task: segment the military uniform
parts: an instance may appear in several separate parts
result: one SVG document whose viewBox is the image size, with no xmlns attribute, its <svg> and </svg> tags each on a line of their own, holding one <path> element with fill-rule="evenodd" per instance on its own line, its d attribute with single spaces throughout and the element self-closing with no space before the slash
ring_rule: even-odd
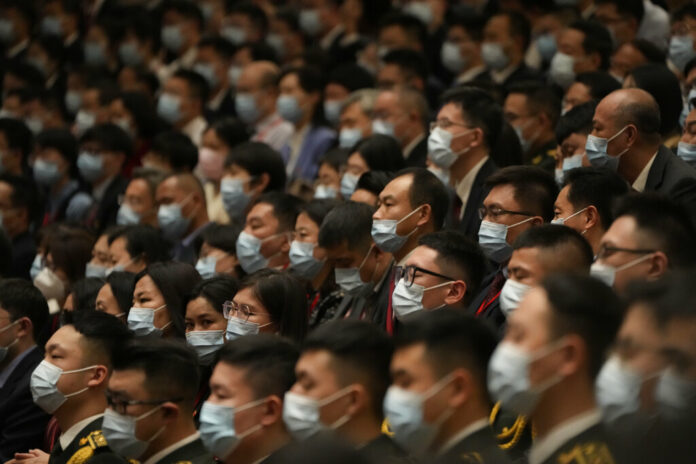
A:
<svg viewBox="0 0 696 464">
<path fill-rule="evenodd" d="M 525 164 L 539 167 L 549 172 L 553 173 L 556 165 L 556 148 L 557 150 L 556 142 L 552 140 L 528 156 L 528 160 Z"/>
<path fill-rule="evenodd" d="M 358 451 L 371 462 L 387 464 L 406 463 L 411 462 L 408 453 L 404 450 L 386 434 L 380 434 L 380 436 L 369 442 Z"/>
<path fill-rule="evenodd" d="M 494 432 L 499 448 L 505 452 L 509 458 L 515 461 L 523 461 L 532 443 L 532 427 L 528 419 L 524 416 L 514 414 L 501 408 L 501 404 L 499 402 L 494 405 L 489 418 L 489 422 Z"/>
<path fill-rule="evenodd" d="M 465 464 L 507 464 L 511 462 L 507 455 L 499 447 L 493 431 L 486 421 L 478 425 L 472 424 L 472 431 L 452 445 L 446 448 L 446 451 L 435 459 L 435 464 L 452 464 L 456 463 Z"/>
<path fill-rule="evenodd" d="M 594 410 L 576 417 L 554 429 L 545 437 L 536 441 L 530 452 L 529 464 L 615 464 L 620 463 L 615 452 L 614 447 L 604 426 L 601 422 L 601 416 L 598 410 Z"/>
<path fill-rule="evenodd" d="M 101 431 L 102 421 L 102 416 L 92 421 L 81 430 L 67 446 L 63 448 L 59 439 L 50 453 L 49 464 L 84 464 L 88 462 L 114 462 L 123 460 L 113 453 L 108 446 L 107 442 Z"/>
<path fill-rule="evenodd" d="M 153 464 L 211 464 L 215 463 L 214 457 L 208 451 L 197 433 L 194 439 L 182 446 L 177 448 L 153 461 Z M 140 464 L 138 461 L 130 459 L 130 464 Z M 158 454 L 150 457 L 150 459 Z"/>
</svg>

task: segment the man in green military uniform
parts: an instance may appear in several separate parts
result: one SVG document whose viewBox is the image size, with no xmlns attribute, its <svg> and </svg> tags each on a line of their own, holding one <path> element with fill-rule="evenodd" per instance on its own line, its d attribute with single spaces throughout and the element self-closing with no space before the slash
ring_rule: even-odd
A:
<svg viewBox="0 0 696 464">
<path fill-rule="evenodd" d="M 488 383 L 491 394 L 507 408 L 531 419 L 536 435 L 529 454 L 529 464 L 566 464 L 577 463 L 614 464 L 616 453 L 601 422 L 601 415 L 595 401 L 594 388 L 595 378 L 614 339 L 621 320 L 622 308 L 620 301 L 607 286 L 587 276 L 558 274 L 548 277 L 528 292 L 515 311 L 508 316 L 508 325 L 505 337 L 496 349 L 490 361 Z"/>
<path fill-rule="evenodd" d="M 103 432 L 112 449 L 120 455 L 134 462 L 138 460 L 147 464 L 213 464 L 213 457 L 205 448 L 193 420 L 194 403 L 199 384 L 198 359 L 196 353 L 180 342 L 160 340 L 142 339 L 127 344 L 118 351 L 113 360 L 113 372 L 108 383 L 107 395 L 109 406 L 104 415 Z"/>
<path fill-rule="evenodd" d="M 50 454 L 48 464 L 84 464 L 96 456 L 107 455 L 115 457 L 101 431 L 103 415 L 106 405 L 105 392 L 111 368 L 114 349 L 132 336 L 122 322 L 110 315 L 97 312 L 75 313 L 74 322 L 59 328 L 47 342 L 44 360 L 33 372 L 30 384 L 34 402 L 56 418 L 59 427 L 62 432 Z"/>
<path fill-rule="evenodd" d="M 425 462 L 449 463 L 504 464 L 510 461 L 499 448 L 488 422 L 488 414 L 491 406 L 486 384 L 486 370 L 489 358 L 496 344 L 496 337 L 481 321 L 454 311 L 420 312 L 408 320 L 397 335 L 395 352 L 391 362 L 392 384 L 385 398 L 384 408 L 396 441 L 420 457 L 431 457 Z"/>
</svg>

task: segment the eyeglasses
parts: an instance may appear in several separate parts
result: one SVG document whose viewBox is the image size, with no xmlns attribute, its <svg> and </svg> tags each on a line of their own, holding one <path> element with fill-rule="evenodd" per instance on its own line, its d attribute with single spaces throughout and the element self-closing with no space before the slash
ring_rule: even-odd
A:
<svg viewBox="0 0 696 464">
<path fill-rule="evenodd" d="M 487 216 L 489 216 L 492 218 L 497 218 L 502 215 L 512 215 L 535 216 L 535 214 L 529 212 L 521 211 L 516 211 L 506 210 L 495 206 L 488 208 L 483 206 L 478 209 L 479 218 L 482 220 Z"/>
<path fill-rule="evenodd" d="M 413 285 L 416 275 L 419 272 L 425 274 L 430 275 L 451 281 L 457 280 L 448 276 L 431 271 L 417 266 L 410 265 L 408 266 L 399 266 L 395 267 L 395 282 L 399 283 L 398 282 L 402 279 L 406 280 L 404 286 L 409 287 Z"/>
<path fill-rule="evenodd" d="M 430 123 L 430 132 L 431 132 L 437 127 L 441 128 L 442 129 L 446 129 L 453 126 L 457 126 L 461 127 L 470 128 L 467 125 L 459 123 L 455 123 L 447 119 L 439 119 L 441 120 L 434 121 Z"/>
<path fill-rule="evenodd" d="M 118 399 L 114 398 L 113 394 L 108 392 L 104 395 L 106 396 L 107 404 L 109 407 L 118 413 L 124 415 L 128 406 L 141 405 L 159 405 L 168 402 L 178 402 L 183 401 L 183 398 L 164 399 L 156 400 L 128 400 Z"/>
<path fill-rule="evenodd" d="M 225 301 L 223 304 L 223 316 L 227 319 L 234 317 L 242 320 L 247 321 L 250 316 L 256 314 L 254 311 L 254 307 L 246 304 L 239 304 L 233 301 Z"/>
<path fill-rule="evenodd" d="M 600 247 L 597 254 L 597 259 L 605 258 L 617 252 L 622 252 L 634 254 L 647 254 L 657 252 L 653 249 L 634 249 L 615 247 L 603 244 Z"/>
</svg>

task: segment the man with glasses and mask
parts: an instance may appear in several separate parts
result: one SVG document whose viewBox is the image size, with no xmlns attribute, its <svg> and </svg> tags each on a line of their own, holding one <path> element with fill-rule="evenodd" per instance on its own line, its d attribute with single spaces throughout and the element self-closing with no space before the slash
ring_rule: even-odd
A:
<svg viewBox="0 0 696 464">
<path fill-rule="evenodd" d="M 671 270 L 689 268 L 696 260 L 696 249 L 693 244 L 693 238 L 696 233 L 684 207 L 671 200 L 655 194 L 636 194 L 624 198 L 615 210 L 615 220 L 602 238 L 596 260 L 591 269 L 592 275 L 614 288 L 617 292 L 622 293 L 630 281 L 636 280 L 645 281 L 656 280 Z"/>
<path fill-rule="evenodd" d="M 285 394 L 283 418 L 290 433 L 298 440 L 314 438 L 323 431 L 332 430 L 336 436 L 354 446 L 365 456 L 377 462 L 394 462 L 406 458 L 406 453 L 386 435 L 382 433 L 383 411 L 382 402 L 389 383 L 389 362 L 392 351 L 392 343 L 388 336 L 374 325 L 363 321 L 339 320 L 326 323 L 310 334 L 303 345 L 302 352 L 295 368 L 297 379 L 290 391 Z"/>
<path fill-rule="evenodd" d="M 472 299 L 469 310 L 478 317 L 482 317 L 491 320 L 497 328 L 505 323 L 505 315 L 501 312 L 499 297 L 506 279 L 503 271 L 512 253 L 512 245 L 518 236 L 526 230 L 550 221 L 553 217 L 553 204 L 558 192 L 553 176 L 540 168 L 529 166 L 511 166 L 498 171 L 487 179 L 485 184 L 489 191 L 479 212 L 482 222 L 479 231 L 479 243 L 488 258 L 497 266 L 496 270 L 483 279 L 480 293 Z"/>
<path fill-rule="evenodd" d="M 213 464 L 213 457 L 206 450 L 195 425 L 193 415 L 195 398 L 199 384 L 198 359 L 196 352 L 181 343 L 161 340 L 135 340 L 121 347 L 113 358 L 113 372 L 108 382 L 106 397 L 109 406 L 104 413 L 102 431 L 111 448 L 119 455 L 131 460 L 137 459 L 146 464 L 185 462 L 195 464 Z"/>
<path fill-rule="evenodd" d="M 458 462 L 495 463 L 504 464 L 510 461 L 498 447 L 495 435 L 488 422 L 490 400 L 486 386 L 487 365 L 496 343 L 494 334 L 480 321 L 455 311 L 437 311 L 419 314 L 405 324 L 395 339 L 396 348 L 390 364 L 392 383 L 387 392 L 384 403 L 384 410 L 394 435 L 394 440 L 424 462 L 449 463 Z"/>
<path fill-rule="evenodd" d="M 546 464 L 563 462 L 563 456 L 571 457 L 579 462 L 608 463 L 618 462 L 616 451 L 609 443 L 608 434 L 601 422 L 602 417 L 595 400 L 595 379 L 620 324 L 623 309 L 620 300 L 608 287 L 595 279 L 585 276 L 561 274 L 549 277 L 528 293 L 515 311 L 510 314 L 505 337 L 493 353 L 488 368 L 488 388 L 494 399 L 501 402 L 502 407 L 528 417 L 534 425 L 536 436 L 529 454 L 529 464 Z"/>
<path fill-rule="evenodd" d="M 443 97 L 443 104 L 437 116 L 437 120 L 431 124 L 428 140 L 428 159 L 434 172 L 441 172 L 456 194 L 455 202 L 452 206 L 454 219 L 460 223 L 459 228 L 472 238 L 476 237 L 480 224 L 478 209 L 487 193 L 484 185 L 485 179 L 498 170 L 489 154 L 498 139 L 503 121 L 501 108 L 487 92 L 471 87 L 465 87 L 447 92 Z"/>
<path fill-rule="evenodd" d="M 289 340 L 269 334 L 262 334 L 241 337 L 228 343 L 220 350 L 210 381 L 211 394 L 202 407 L 200 419 L 200 431 L 202 439 L 208 449 L 224 462 L 229 463 L 249 464 L 264 462 L 290 442 L 291 438 L 283 422 L 283 397 L 295 381 L 294 367 L 298 357 L 297 349 Z"/>
<path fill-rule="evenodd" d="M 46 344 L 44 360 L 36 367 L 31 376 L 30 386 L 34 402 L 45 411 L 54 416 L 61 433 L 48 458 L 48 464 L 60 464 L 89 461 L 93 456 L 112 453 L 103 429 L 104 411 L 107 405 L 105 394 L 115 351 L 123 343 L 128 341 L 132 336 L 123 323 L 110 314 L 93 312 L 77 312 L 72 323 L 65 325 L 55 332 Z"/>
</svg>

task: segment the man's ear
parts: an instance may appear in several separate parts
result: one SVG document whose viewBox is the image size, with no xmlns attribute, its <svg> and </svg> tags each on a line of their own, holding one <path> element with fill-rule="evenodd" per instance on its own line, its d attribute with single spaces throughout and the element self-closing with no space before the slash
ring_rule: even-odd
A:
<svg viewBox="0 0 696 464">
<path fill-rule="evenodd" d="M 277 423 L 282 421 L 283 401 L 277 396 L 273 395 L 268 397 L 265 403 L 263 413 L 260 424 L 264 426 L 271 426 Z"/>
<path fill-rule="evenodd" d="M 456 280 L 458 281 L 453 282 L 444 300 L 445 303 L 449 306 L 454 306 L 463 302 L 466 296 L 467 286 L 465 282 L 461 280 Z"/>
</svg>

